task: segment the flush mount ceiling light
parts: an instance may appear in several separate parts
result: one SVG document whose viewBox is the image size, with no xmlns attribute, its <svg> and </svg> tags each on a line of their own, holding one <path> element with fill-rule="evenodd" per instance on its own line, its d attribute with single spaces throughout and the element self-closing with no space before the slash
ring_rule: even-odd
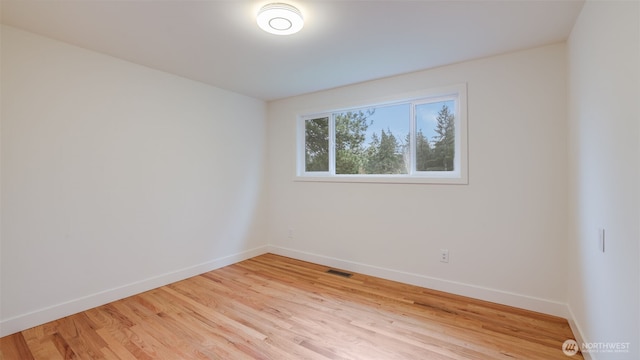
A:
<svg viewBox="0 0 640 360">
<path fill-rule="evenodd" d="M 301 30 L 304 24 L 302 15 L 296 7 L 282 3 L 272 3 L 264 6 L 260 9 L 257 15 L 257 23 L 264 31 L 278 35 L 288 35 L 293 34 Z"/>
</svg>

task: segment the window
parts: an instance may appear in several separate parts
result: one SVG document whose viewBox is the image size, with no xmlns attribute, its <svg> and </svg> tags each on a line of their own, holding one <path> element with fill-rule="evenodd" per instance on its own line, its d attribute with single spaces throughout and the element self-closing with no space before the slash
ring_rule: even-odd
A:
<svg viewBox="0 0 640 360">
<path fill-rule="evenodd" d="M 462 85 L 435 92 L 427 92 L 413 96 L 365 106 L 358 106 L 299 116 L 298 124 L 298 155 L 297 180 L 332 181 L 422 183 L 467 183 L 466 104 L 466 86 Z"/>
</svg>

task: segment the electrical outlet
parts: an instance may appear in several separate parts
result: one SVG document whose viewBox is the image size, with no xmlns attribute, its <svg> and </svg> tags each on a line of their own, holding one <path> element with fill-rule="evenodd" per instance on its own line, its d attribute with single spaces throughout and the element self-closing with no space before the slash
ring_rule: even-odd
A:
<svg viewBox="0 0 640 360">
<path fill-rule="evenodd" d="M 292 240 L 294 237 L 294 229 L 290 227 L 288 229 L 287 235 L 288 233 L 288 239 Z"/>
<path fill-rule="evenodd" d="M 449 262 L 449 250 L 447 249 L 440 249 L 440 262 L 447 263 Z"/>
</svg>

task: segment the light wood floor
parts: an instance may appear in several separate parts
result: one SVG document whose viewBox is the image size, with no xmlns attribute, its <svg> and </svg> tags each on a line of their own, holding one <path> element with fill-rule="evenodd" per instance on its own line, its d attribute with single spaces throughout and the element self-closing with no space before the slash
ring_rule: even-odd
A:
<svg viewBox="0 0 640 360">
<path fill-rule="evenodd" d="M 357 274 L 349 278 L 326 273 L 329 268 L 270 254 L 258 257 L 52 322 L 0 339 L 0 358 L 9 360 L 46 359 L 298 359 L 385 359 L 569 359 L 561 350 L 563 341 L 574 338 L 567 322 L 563 319 Z M 582 359 L 578 354 L 570 359 Z"/>
</svg>

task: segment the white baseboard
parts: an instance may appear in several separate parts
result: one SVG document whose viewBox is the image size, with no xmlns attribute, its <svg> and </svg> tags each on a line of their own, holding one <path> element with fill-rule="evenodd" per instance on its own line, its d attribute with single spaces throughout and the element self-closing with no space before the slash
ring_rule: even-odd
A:
<svg viewBox="0 0 640 360">
<path fill-rule="evenodd" d="M 567 304 L 561 302 L 523 295 L 495 289 L 441 279 L 413 273 L 404 272 L 336 258 L 271 245 L 267 248 L 272 253 L 297 259 L 364 274 L 445 292 L 529 310 L 556 316 L 567 318 L 571 315 L 568 310 Z"/>
<path fill-rule="evenodd" d="M 566 305 L 569 313 L 568 319 L 569 325 L 575 337 L 576 342 L 579 344 L 583 344 L 588 343 L 581 328 L 575 319 L 576 319 L 570 305 Z M 582 353 L 584 360 L 597 360 L 595 354 L 587 352 Z"/>
<path fill-rule="evenodd" d="M 67 316 L 150 290 L 162 286 L 242 261 L 268 252 L 268 246 L 262 246 L 252 249 L 222 257 L 203 263 L 129 284 L 58 304 L 4 320 L 0 321 L 0 337 L 8 335 Z"/>
<path fill-rule="evenodd" d="M 573 320 L 573 315 L 565 303 L 467 284 L 355 262 L 276 246 L 268 245 L 212 260 L 207 262 L 116 288 L 107 290 L 80 298 L 0 321 L 0 337 L 8 335 L 42 324 L 114 301 L 210 271 L 263 254 L 268 252 L 341 269 L 455 294 L 567 318 L 576 337 L 580 337 L 581 332 Z M 583 339 L 579 338 L 577 342 L 581 343 Z"/>
</svg>

